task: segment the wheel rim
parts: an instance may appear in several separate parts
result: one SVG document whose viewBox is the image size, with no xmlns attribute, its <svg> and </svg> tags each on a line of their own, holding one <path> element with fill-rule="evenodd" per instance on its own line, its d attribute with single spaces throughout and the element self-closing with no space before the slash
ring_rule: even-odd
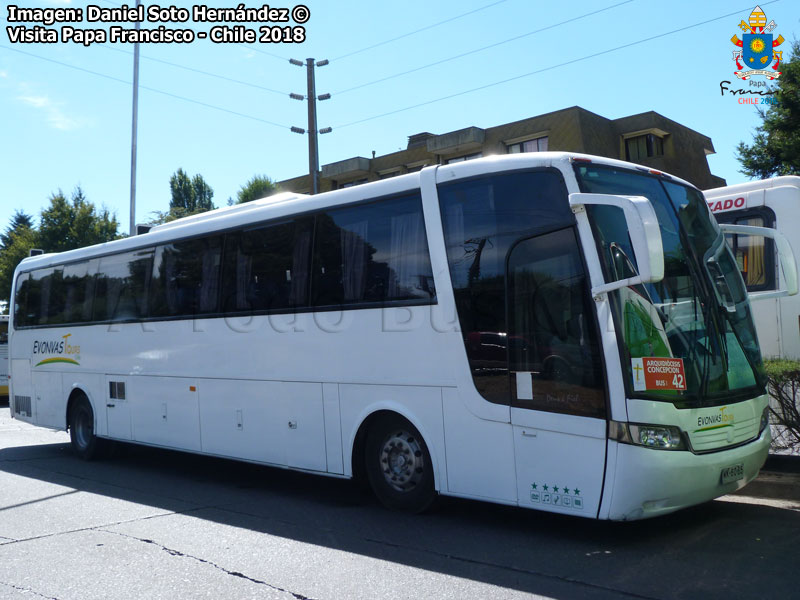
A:
<svg viewBox="0 0 800 600">
<path fill-rule="evenodd" d="M 93 436 L 93 424 L 89 416 L 85 410 L 80 410 L 77 416 L 75 427 L 75 435 L 78 445 L 82 448 L 87 448 Z"/>
<path fill-rule="evenodd" d="M 380 457 L 380 464 L 386 483 L 396 491 L 407 492 L 415 488 L 422 478 L 424 471 L 424 453 L 419 440 L 406 430 L 398 430 L 388 436 L 381 448 Z"/>
</svg>

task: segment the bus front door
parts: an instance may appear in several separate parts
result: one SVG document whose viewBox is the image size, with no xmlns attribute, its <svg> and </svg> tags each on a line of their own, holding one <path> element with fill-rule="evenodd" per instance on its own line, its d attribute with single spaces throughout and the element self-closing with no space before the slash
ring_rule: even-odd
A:
<svg viewBox="0 0 800 600">
<path fill-rule="evenodd" d="M 574 228 L 565 228 L 519 241 L 508 253 L 506 285 L 508 325 L 507 344 L 512 385 L 511 420 L 513 428 L 519 505 L 545 510 L 596 518 L 601 497 L 606 448 L 606 395 L 596 326 L 587 279 Z"/>
</svg>

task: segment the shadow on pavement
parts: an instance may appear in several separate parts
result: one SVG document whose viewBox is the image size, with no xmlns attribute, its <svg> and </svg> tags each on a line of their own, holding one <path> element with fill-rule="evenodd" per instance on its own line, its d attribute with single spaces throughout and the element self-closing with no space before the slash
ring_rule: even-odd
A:
<svg viewBox="0 0 800 600">
<path fill-rule="evenodd" d="M 75 458 L 67 443 L 0 449 L 0 472 L 64 486 L 64 495 L 74 490 L 125 500 L 222 524 L 441 573 L 556 598 L 574 597 L 577 584 L 587 599 L 623 594 L 654 598 L 713 598 L 758 597 L 768 588 L 771 595 L 791 597 L 796 591 L 788 574 L 796 571 L 796 542 L 800 537 L 800 512 L 752 504 L 713 502 L 656 519 L 629 523 L 600 522 L 472 501 L 443 499 L 436 511 L 423 515 L 408 515 L 385 510 L 351 482 L 214 458 L 125 445 L 115 458 L 88 464 Z"/>
</svg>

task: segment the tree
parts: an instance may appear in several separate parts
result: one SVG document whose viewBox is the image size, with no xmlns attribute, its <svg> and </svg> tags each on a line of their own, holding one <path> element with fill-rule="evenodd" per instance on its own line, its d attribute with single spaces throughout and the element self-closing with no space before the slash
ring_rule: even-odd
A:
<svg viewBox="0 0 800 600">
<path fill-rule="evenodd" d="M 12 223 L 0 237 L 2 241 L 2 247 L 0 251 L 0 301 L 9 302 L 14 272 L 17 266 L 22 259 L 28 256 L 31 248 L 38 247 L 38 235 L 33 226 L 31 218 L 18 210 L 12 218 Z"/>
<path fill-rule="evenodd" d="M 22 228 L 33 229 L 33 218 L 20 210 L 16 210 L 9 225 L 6 229 L 4 233 L 0 234 L 0 252 L 6 250 L 11 244 L 11 237 L 12 233 Z"/>
<path fill-rule="evenodd" d="M 741 172 L 752 178 L 763 179 L 779 175 L 800 175 L 800 40 L 792 43 L 791 58 L 781 64 L 781 75 L 777 81 L 777 94 L 768 97 L 775 101 L 765 110 L 758 110 L 763 122 L 757 128 L 751 146 L 741 142 L 737 148 L 737 157 L 742 165 Z"/>
<path fill-rule="evenodd" d="M 41 248 L 46 252 L 61 252 L 108 241 L 118 238 L 118 223 L 115 216 L 106 209 L 97 210 L 94 204 L 87 200 L 81 188 L 77 186 L 69 202 L 61 190 L 50 197 L 50 206 L 41 212 L 38 240 Z"/>
<path fill-rule="evenodd" d="M 277 185 L 268 177 L 264 175 L 256 175 L 240 188 L 237 194 L 237 198 L 239 204 L 248 202 L 274 194 L 278 191 Z"/>
<path fill-rule="evenodd" d="M 767 378 L 767 386 L 771 397 L 769 405 L 769 409 L 773 425 L 772 444 L 773 449 L 800 449 L 800 404 L 797 399 L 800 394 L 800 361 L 785 359 L 769 359 L 764 361 Z"/>
<path fill-rule="evenodd" d="M 171 177 L 169 182 L 171 193 L 169 216 L 173 218 L 178 218 L 215 209 L 212 199 L 214 193 L 212 188 L 208 185 L 200 174 L 196 174 L 192 179 L 180 167 Z"/>
<path fill-rule="evenodd" d="M 39 248 L 47 252 L 61 252 L 108 241 L 119 238 L 117 218 L 104 208 L 97 210 L 95 205 L 87 200 L 81 188 L 78 185 L 68 201 L 61 190 L 51 195 L 49 206 L 42 211 L 38 232 L 34 227 L 31 217 L 18 210 L 12 218 L 11 223 L 0 237 L 0 301 L 9 301 L 14 271 L 21 260 L 29 255 L 30 248 Z"/>
</svg>

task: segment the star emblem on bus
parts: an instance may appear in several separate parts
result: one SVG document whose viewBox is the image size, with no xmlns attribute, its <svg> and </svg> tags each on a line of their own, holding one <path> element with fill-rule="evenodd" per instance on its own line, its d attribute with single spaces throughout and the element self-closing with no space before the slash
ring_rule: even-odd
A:
<svg viewBox="0 0 800 600">
<path fill-rule="evenodd" d="M 773 39 L 773 32 L 777 25 L 774 20 L 767 23 L 766 13 L 757 5 L 750 15 L 747 23 L 743 19 L 738 26 L 744 33 L 741 40 L 737 35 L 732 35 L 731 42 L 740 49 L 733 52 L 733 58 L 738 70 L 733 73 L 740 79 L 747 80 L 755 76 L 763 76 L 771 80 L 776 79 L 782 74 L 778 69 L 782 60 L 782 51 L 774 50 L 785 41 L 782 34 Z"/>
</svg>

